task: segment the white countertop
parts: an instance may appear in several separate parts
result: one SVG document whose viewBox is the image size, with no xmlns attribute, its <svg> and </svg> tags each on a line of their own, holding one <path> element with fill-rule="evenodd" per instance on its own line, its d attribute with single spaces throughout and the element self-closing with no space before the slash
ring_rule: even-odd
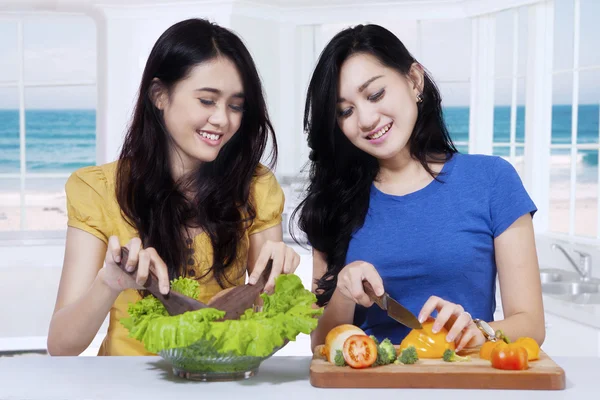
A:
<svg viewBox="0 0 600 400">
<path fill-rule="evenodd" d="M 528 399 L 597 399 L 600 388 L 600 358 L 575 357 L 563 358 L 558 357 L 554 360 L 566 371 L 567 389 L 560 391 L 444 390 L 443 396 L 439 390 L 425 389 L 321 389 L 311 386 L 309 379 L 310 357 L 297 357 L 275 356 L 264 362 L 256 376 L 244 381 L 209 383 L 189 381 L 174 377 L 169 364 L 159 357 L 30 357 L 0 358 L 0 400 L 23 399 L 63 400 L 70 399 L 98 400 L 103 399 L 195 399 L 236 398 L 265 400 L 282 398 L 286 400 L 301 399 L 336 398 L 365 400 L 365 396 L 381 395 L 390 396 L 406 395 L 421 399 L 469 399 L 503 400 Z"/>
</svg>

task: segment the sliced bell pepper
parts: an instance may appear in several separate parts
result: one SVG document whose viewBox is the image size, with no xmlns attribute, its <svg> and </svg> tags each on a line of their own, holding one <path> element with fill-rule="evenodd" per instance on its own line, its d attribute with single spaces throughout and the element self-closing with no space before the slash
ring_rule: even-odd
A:
<svg viewBox="0 0 600 400">
<path fill-rule="evenodd" d="M 403 340 L 400 345 L 400 351 L 412 346 L 416 348 L 419 358 L 442 358 L 446 350 L 449 349 L 454 351 L 456 347 L 454 341 L 447 342 L 446 339 L 448 332 L 444 327 L 436 333 L 431 332 L 435 321 L 427 321 L 422 324 L 422 329 L 413 329 Z"/>
</svg>

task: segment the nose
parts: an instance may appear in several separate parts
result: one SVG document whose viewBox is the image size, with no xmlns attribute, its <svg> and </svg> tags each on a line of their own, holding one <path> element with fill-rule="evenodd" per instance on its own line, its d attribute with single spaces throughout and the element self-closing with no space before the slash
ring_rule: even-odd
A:
<svg viewBox="0 0 600 400">
<path fill-rule="evenodd" d="M 379 120 L 379 119 L 376 113 L 371 111 L 372 110 L 364 109 L 362 110 L 357 110 L 358 114 L 358 124 L 360 129 L 364 132 L 369 132 L 375 129 Z"/>
<path fill-rule="evenodd" d="M 215 106 L 217 107 L 213 107 L 214 111 L 210 116 L 208 119 L 208 121 L 211 125 L 222 128 L 226 126 L 228 122 L 228 117 L 226 109 L 226 106 Z"/>
</svg>

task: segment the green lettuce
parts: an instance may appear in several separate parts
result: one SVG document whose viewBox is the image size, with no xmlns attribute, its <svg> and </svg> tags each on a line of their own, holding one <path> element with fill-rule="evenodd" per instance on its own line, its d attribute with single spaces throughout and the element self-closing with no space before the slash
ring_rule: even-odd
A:
<svg viewBox="0 0 600 400">
<path fill-rule="evenodd" d="M 315 317 L 322 314 L 322 309 L 313 307 L 317 296 L 304 288 L 298 275 L 288 274 L 276 277 L 275 289 L 272 295 L 262 294 L 263 310 L 256 312 L 249 308 L 238 320 L 217 321 L 224 316 L 225 312 L 212 308 L 206 308 L 171 317 L 160 302 L 152 294 L 128 306 L 129 317 L 120 321 L 129 331 L 129 336 L 142 342 L 148 351 L 154 353 L 169 349 L 187 347 L 197 342 L 202 341 L 209 343 L 212 350 L 224 354 L 233 354 L 239 356 L 247 356 L 264 357 L 269 355 L 287 341 L 293 341 L 299 333 L 308 334 L 315 329 L 318 321 Z M 198 281 L 187 278 L 179 278 L 172 282 L 172 290 L 197 299 L 199 291 Z"/>
</svg>

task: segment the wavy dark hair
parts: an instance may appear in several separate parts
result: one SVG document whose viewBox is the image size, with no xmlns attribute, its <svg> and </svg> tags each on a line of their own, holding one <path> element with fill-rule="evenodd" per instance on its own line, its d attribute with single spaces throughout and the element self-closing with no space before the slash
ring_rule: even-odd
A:
<svg viewBox="0 0 600 400">
<path fill-rule="evenodd" d="M 294 211 L 292 221 L 297 220 L 299 226 L 314 249 L 324 254 L 327 265 L 326 274 L 316 281 L 318 305 L 325 305 L 330 299 L 337 284 L 337 277 L 344 265 L 349 244 L 352 234 L 363 225 L 369 207 L 370 189 L 379 172 L 379 164 L 376 158 L 355 147 L 342 132 L 337 123 L 336 106 L 338 95 L 338 82 L 341 65 L 352 55 L 360 53 L 373 55 L 384 65 L 408 76 L 411 67 L 416 61 L 400 40 L 388 30 L 378 25 L 360 25 L 340 31 L 327 45 L 321 54 L 308 87 L 304 116 L 304 128 L 311 151 L 309 158 L 309 182 L 306 196 Z M 457 151 L 451 140 L 444 122 L 439 91 L 428 73 L 424 71 L 423 101 L 418 104 L 418 116 L 409 141 L 410 153 L 434 178 L 439 179 L 427 162 L 442 162 Z"/>
<path fill-rule="evenodd" d="M 234 260 L 244 233 L 256 215 L 250 194 L 250 187 L 270 137 L 272 144 L 269 167 L 274 167 L 277 157 L 277 145 L 272 125 L 269 119 L 259 74 L 249 52 L 243 43 L 235 34 L 224 28 L 203 19 L 190 19 L 175 24 L 166 30 L 155 43 L 144 70 L 132 120 L 124 141 L 118 164 L 116 193 L 118 202 L 126 220 L 137 229 L 144 247 L 154 247 L 168 267 L 170 279 L 186 275 L 186 228 L 201 228 L 209 235 L 214 251 L 213 263 L 210 270 L 222 288 L 228 283 L 226 271 Z M 156 77 L 169 93 L 174 85 L 188 76 L 193 67 L 217 57 L 225 57 L 236 66 L 242 80 L 245 99 L 243 116 L 239 130 L 221 150 L 214 161 L 205 163 L 183 181 L 176 182 L 171 174 L 169 150 L 172 139 L 166 129 L 162 113 L 154 104 L 152 92 Z M 194 193 L 193 199 L 185 198 L 184 190 Z"/>
</svg>

